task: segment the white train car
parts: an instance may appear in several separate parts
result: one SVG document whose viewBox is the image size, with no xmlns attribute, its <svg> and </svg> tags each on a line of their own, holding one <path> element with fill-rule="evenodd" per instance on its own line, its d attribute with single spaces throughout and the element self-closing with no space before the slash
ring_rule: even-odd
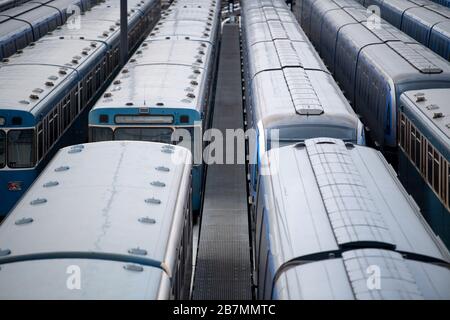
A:
<svg viewBox="0 0 450 320">
<path fill-rule="evenodd" d="M 118 141 L 79 145 L 61 149 L 6 219 L 0 227 L 0 299 L 185 299 L 189 297 L 192 262 L 192 238 L 191 179 L 192 157 L 187 149 L 161 143 Z"/>
<path fill-rule="evenodd" d="M 258 190 L 256 234 L 256 255 L 258 298 L 266 299 L 450 299 L 450 285 L 449 252 L 427 224 L 416 205 L 401 185 L 392 169 L 377 150 L 330 138 L 315 138 L 298 144 L 271 150 L 264 160 L 270 171 L 260 179 Z"/>
</svg>

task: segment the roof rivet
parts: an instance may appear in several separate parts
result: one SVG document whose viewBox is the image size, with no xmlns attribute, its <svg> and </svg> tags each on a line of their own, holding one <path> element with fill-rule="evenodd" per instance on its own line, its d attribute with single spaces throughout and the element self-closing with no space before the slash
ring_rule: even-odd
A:
<svg viewBox="0 0 450 320">
<path fill-rule="evenodd" d="M 158 102 L 157 101 L 156 106 L 164 106 L 164 103 L 162 102 Z"/>
<path fill-rule="evenodd" d="M 127 73 L 130 71 L 128 69 L 124 69 L 123 68 L 122 73 Z"/>
<path fill-rule="evenodd" d="M 27 105 L 30 104 L 30 101 L 26 100 L 20 100 L 19 103 Z"/>
<path fill-rule="evenodd" d="M 191 85 L 196 86 L 198 85 L 198 82 L 194 80 L 193 79 L 190 83 Z"/>
<path fill-rule="evenodd" d="M 107 98 L 112 97 L 112 93 L 108 92 L 104 94 L 104 98 Z"/>
<path fill-rule="evenodd" d="M 54 85 L 54 83 L 50 81 L 45 82 L 45 85 L 51 87 L 55 86 Z"/>
<path fill-rule="evenodd" d="M 65 70 L 61 69 L 59 70 L 59 74 L 64 75 L 68 74 L 67 73 Z"/>
<path fill-rule="evenodd" d="M 192 93 L 188 93 L 187 96 L 189 98 L 194 99 L 196 96 Z"/>
<path fill-rule="evenodd" d="M 39 96 L 35 94 L 32 94 L 28 97 L 30 97 L 30 99 L 34 100 L 38 100 L 39 98 Z"/>
<path fill-rule="evenodd" d="M 168 172 L 170 171 L 170 168 L 163 166 L 160 166 L 156 167 L 156 169 L 157 171 Z"/>
<path fill-rule="evenodd" d="M 118 85 L 122 82 L 120 80 L 116 80 L 113 82 L 114 85 Z"/>
<path fill-rule="evenodd" d="M 134 105 L 133 102 L 127 102 L 126 105 L 129 106 L 133 106 Z"/>
</svg>

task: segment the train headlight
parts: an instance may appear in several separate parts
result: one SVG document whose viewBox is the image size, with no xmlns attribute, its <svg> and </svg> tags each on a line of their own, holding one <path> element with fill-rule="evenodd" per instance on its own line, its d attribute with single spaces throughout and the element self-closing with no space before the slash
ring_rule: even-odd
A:
<svg viewBox="0 0 450 320">
<path fill-rule="evenodd" d="M 6 119 L 4 117 L 0 117 L 0 126 L 4 126 L 6 122 Z"/>
<path fill-rule="evenodd" d="M 8 182 L 8 186 L 7 186 L 9 191 L 21 191 L 22 189 L 22 181 L 10 181 L 12 182 Z"/>
</svg>

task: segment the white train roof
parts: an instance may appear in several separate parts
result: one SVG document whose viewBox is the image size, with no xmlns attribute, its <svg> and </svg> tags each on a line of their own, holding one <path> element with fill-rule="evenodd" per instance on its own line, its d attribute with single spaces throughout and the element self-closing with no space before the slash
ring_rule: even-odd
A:
<svg viewBox="0 0 450 320">
<path fill-rule="evenodd" d="M 272 220 L 279 229 L 280 241 L 291 243 L 283 247 L 288 249 L 280 254 L 287 260 L 297 257 L 322 252 L 337 250 L 341 247 L 356 245 L 363 243 L 375 243 L 383 246 L 392 247 L 401 252 L 421 255 L 449 262 L 448 252 L 436 237 L 426 222 L 415 204 L 403 188 L 390 167 L 379 152 L 369 148 L 353 145 L 347 146 L 340 140 L 328 138 L 309 139 L 302 145 L 284 147 L 269 153 L 270 168 L 274 170 L 273 174 L 263 179 L 272 179 L 273 189 L 270 194 L 270 211 L 278 222 Z"/>
<path fill-rule="evenodd" d="M 158 298 L 159 285 L 165 276 L 164 271 L 159 268 L 144 266 L 135 269 L 124 263 L 113 261 L 78 259 L 60 259 L 58 260 L 41 260 L 18 262 L 0 266 L 0 299 L 23 300 L 34 299 L 66 300 L 95 299 L 122 299 L 126 300 L 141 299 L 154 300 Z M 70 276 L 74 266 L 80 268 L 80 290 L 70 290 L 67 285 Z"/>
<path fill-rule="evenodd" d="M 6 258 L 11 258 L 29 255 L 44 255 L 38 260 L 45 260 L 47 256 L 56 253 L 64 253 L 68 259 L 77 253 L 107 255 L 112 254 L 119 255 L 124 259 L 144 259 L 150 266 L 157 267 L 167 265 L 168 270 L 173 270 L 165 255 L 169 245 L 169 238 L 176 227 L 177 221 L 183 217 L 183 210 L 179 206 L 183 206 L 188 194 L 190 180 L 191 156 L 187 149 L 158 143 L 116 141 L 87 144 L 65 148 L 59 152 L 0 226 L 0 239 L 1 249 L 10 251 Z"/>
<path fill-rule="evenodd" d="M 245 40 L 249 46 L 253 45 L 256 43 L 265 41 L 282 40 L 284 39 L 294 41 L 309 41 L 307 37 L 304 33 L 300 28 L 297 22 L 275 21 L 268 21 L 266 22 L 256 23 L 248 25 L 249 24 L 245 24 Z M 244 17 L 244 23 L 246 20 Z"/>
<path fill-rule="evenodd" d="M 312 138 L 307 134 L 315 127 L 323 133 L 323 128 L 332 126 L 350 129 L 355 136 L 347 138 L 355 139 L 357 130 L 360 124 L 358 118 L 337 86 L 331 75 L 322 71 L 308 70 L 301 68 L 287 68 L 283 70 L 268 71 L 257 74 L 252 81 L 252 88 L 253 104 L 255 108 L 255 119 L 257 123 L 261 122 L 265 128 L 276 128 L 287 127 L 301 123 L 305 126 L 311 126 L 305 130 L 300 127 L 296 129 L 303 130 L 304 136 L 297 136 L 292 138 Z"/>
<path fill-rule="evenodd" d="M 250 49 L 252 54 L 249 54 L 248 67 L 252 78 L 257 74 L 264 71 L 276 70 L 280 70 L 284 68 L 298 68 L 300 67 L 305 69 L 320 70 L 328 73 L 328 70 L 313 47 L 309 42 L 295 42 L 287 40 L 275 40 L 275 41 L 255 43 Z"/>
<path fill-rule="evenodd" d="M 361 249 L 344 252 L 341 257 L 332 258 L 293 267 L 286 270 L 277 282 L 276 298 L 281 299 L 298 300 L 302 299 L 311 300 L 318 300 L 322 299 L 333 300 L 349 299 L 368 300 L 392 299 L 396 300 L 449 299 L 450 295 L 449 285 L 450 281 L 450 274 L 449 269 L 438 265 L 412 260 L 403 259 L 401 254 L 392 251 L 376 249 Z M 374 275 L 375 268 L 379 268 L 379 289 L 370 288 L 367 283 L 372 283 L 370 277 Z"/>
<path fill-rule="evenodd" d="M 6 65 L 4 64 L 0 66 L 0 83 L 2 84 L 0 98 L 0 107 L 5 109 L 39 113 L 39 107 L 43 105 L 43 101 L 51 96 L 52 92 L 58 90 L 62 87 L 67 86 L 73 81 L 77 80 L 77 72 L 73 69 L 67 68 L 67 70 L 63 70 L 64 74 L 61 73 L 61 68 L 57 66 L 47 65 L 28 65 L 24 64 L 18 65 Z M 54 84 L 51 86 L 45 86 L 50 80 Z"/>
</svg>

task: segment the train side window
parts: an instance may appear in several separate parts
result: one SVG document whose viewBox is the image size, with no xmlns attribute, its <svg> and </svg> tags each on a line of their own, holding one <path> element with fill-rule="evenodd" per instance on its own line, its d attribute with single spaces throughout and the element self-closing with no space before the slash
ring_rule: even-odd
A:
<svg viewBox="0 0 450 320">
<path fill-rule="evenodd" d="M 420 170 L 421 164 L 421 135 L 418 130 L 416 130 L 415 145 L 415 163 L 418 169 L 419 168 Z"/>
<path fill-rule="evenodd" d="M 6 136 L 5 132 L 1 130 L 0 133 L 0 168 L 3 168 L 6 164 Z"/>
<path fill-rule="evenodd" d="M 44 135 L 43 124 L 44 123 L 40 122 L 37 127 L 37 156 L 38 162 L 44 155 L 44 145 L 45 147 L 44 140 Z"/>
<path fill-rule="evenodd" d="M 440 178 L 441 176 L 440 183 L 440 197 L 445 207 L 446 202 L 446 198 L 447 190 L 446 191 L 447 185 L 447 171 L 446 173 L 447 167 L 447 161 L 443 158 L 445 157 L 441 157 L 441 164 L 440 169 L 441 167 Z"/>
<path fill-rule="evenodd" d="M 400 127 L 399 125 L 400 131 L 400 145 L 404 150 L 405 148 L 405 142 L 406 124 L 405 116 L 402 112 L 400 115 Z"/>
<path fill-rule="evenodd" d="M 429 144 L 428 143 L 427 158 L 427 180 L 431 186 L 432 184 L 432 179 L 433 175 L 432 175 L 433 157 L 433 149 L 431 145 Z"/>
<path fill-rule="evenodd" d="M 450 207 L 450 165 L 447 165 L 447 207 Z"/>
<path fill-rule="evenodd" d="M 440 155 L 436 152 L 438 151 L 434 150 L 433 165 L 433 187 L 437 194 L 440 194 L 440 189 L 439 191 L 440 183 Z"/>
<path fill-rule="evenodd" d="M 35 161 L 34 134 L 34 129 L 25 129 L 23 130 L 11 130 L 8 132 L 7 141 L 8 166 L 11 168 L 29 168 L 34 167 Z"/>
</svg>

